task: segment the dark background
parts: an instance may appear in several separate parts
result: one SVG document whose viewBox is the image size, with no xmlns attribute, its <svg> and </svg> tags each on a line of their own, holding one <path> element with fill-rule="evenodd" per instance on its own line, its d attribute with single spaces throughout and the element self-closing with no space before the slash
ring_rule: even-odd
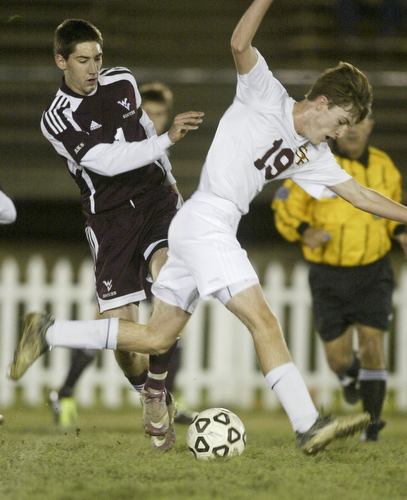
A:
<svg viewBox="0 0 407 500">
<path fill-rule="evenodd" d="M 23 242 L 33 240 L 84 243 L 84 217 L 81 210 L 79 192 L 62 161 L 41 134 L 39 124 L 42 112 L 57 92 L 61 76 L 54 63 L 52 51 L 53 31 L 66 18 L 83 18 L 92 22 L 101 30 L 104 37 L 104 67 L 122 65 L 132 69 L 139 84 L 154 80 L 164 81 L 174 90 L 174 114 L 192 109 L 205 110 L 205 120 L 199 131 L 189 134 L 171 149 L 171 163 L 181 191 L 187 199 L 197 186 L 200 171 L 220 117 L 233 100 L 236 78 L 229 43 L 232 32 L 239 18 L 250 4 L 250 0 L 130 0 L 67 0 L 63 2 L 55 0 L 3 0 L 0 5 L 0 78 L 1 88 L 0 113 L 0 183 L 4 191 L 13 197 L 18 211 L 18 219 L 14 225 L 0 227 L 1 241 Z M 294 99 L 300 100 L 319 73 L 343 60 L 353 63 L 368 75 L 374 89 L 374 114 L 376 122 L 371 143 L 389 153 L 404 177 L 403 200 L 407 200 L 406 132 L 407 84 L 407 33 L 404 10 L 399 29 L 392 37 L 381 38 L 373 17 L 364 17 L 357 37 L 345 38 L 336 21 L 333 0 L 275 0 L 256 36 L 254 45 L 262 52 L 272 69 Z M 252 204 L 250 213 L 242 219 L 238 235 L 244 244 L 284 243 L 274 227 L 269 203 L 280 181 L 270 183 Z"/>
</svg>

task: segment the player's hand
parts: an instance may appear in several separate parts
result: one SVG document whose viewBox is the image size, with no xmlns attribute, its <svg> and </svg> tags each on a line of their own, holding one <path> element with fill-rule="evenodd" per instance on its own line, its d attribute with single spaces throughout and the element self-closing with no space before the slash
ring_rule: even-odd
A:
<svg viewBox="0 0 407 500">
<path fill-rule="evenodd" d="M 302 239 L 305 245 L 312 249 L 314 249 L 324 244 L 330 240 L 331 236 L 324 230 L 320 228 L 309 227 L 303 232 Z"/>
<path fill-rule="evenodd" d="M 202 122 L 202 118 L 205 114 L 202 112 L 190 111 L 188 112 L 182 113 L 176 116 L 170 129 L 168 133 L 169 138 L 173 144 L 184 137 L 189 130 L 197 130 L 199 126 Z"/>
</svg>

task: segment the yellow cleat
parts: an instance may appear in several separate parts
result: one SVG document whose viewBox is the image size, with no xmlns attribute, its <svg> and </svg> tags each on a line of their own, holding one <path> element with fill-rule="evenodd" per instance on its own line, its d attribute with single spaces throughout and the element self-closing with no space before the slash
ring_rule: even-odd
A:
<svg viewBox="0 0 407 500">
<path fill-rule="evenodd" d="M 57 391 L 52 391 L 49 396 L 49 399 L 51 406 L 57 425 L 63 428 L 69 428 L 74 426 L 76 420 L 78 415 L 76 402 L 73 397 L 69 397 L 59 398 Z"/>
<path fill-rule="evenodd" d="M 66 428 L 72 427 L 74 425 L 78 415 L 76 403 L 73 397 L 66 398 L 60 398 L 60 410 L 59 421 L 58 423 L 61 427 Z"/>
</svg>

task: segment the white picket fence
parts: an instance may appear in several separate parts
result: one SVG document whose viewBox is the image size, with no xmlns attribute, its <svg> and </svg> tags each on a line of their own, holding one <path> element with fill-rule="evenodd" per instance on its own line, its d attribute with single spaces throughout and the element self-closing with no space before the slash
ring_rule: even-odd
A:
<svg viewBox="0 0 407 500">
<path fill-rule="evenodd" d="M 7 376 L 22 319 L 27 312 L 47 310 L 60 319 L 92 319 L 95 312 L 93 266 L 91 260 L 85 260 L 75 274 L 70 262 L 63 258 L 56 263 L 49 274 L 42 256 L 34 256 L 28 263 L 23 277 L 18 261 L 11 257 L 3 260 L 0 270 L 0 407 L 12 406 L 16 400 L 17 389 L 21 390 L 23 401 L 33 405 L 42 404 L 48 388 L 59 388 L 65 378 L 69 365 L 70 353 L 68 349 L 54 349 L 31 367 L 18 383 L 10 381 Z M 190 408 L 205 406 L 222 406 L 248 409 L 260 404 L 267 408 L 277 408 L 280 404 L 267 385 L 258 367 L 251 337 L 245 327 L 216 300 L 201 303 L 187 325 L 182 337 L 183 353 L 181 368 L 177 376 L 177 384 Z M 308 286 L 306 265 L 302 262 L 295 265 L 288 285 L 285 268 L 278 261 L 269 263 L 263 279 L 263 287 L 266 297 L 283 325 L 292 355 L 318 405 L 331 406 L 338 390 L 338 381 L 327 366 L 321 344 L 312 327 L 311 301 Z M 87 369 L 78 383 L 75 395 L 79 404 L 84 407 L 94 404 L 97 393 L 105 407 L 119 407 L 126 401 L 138 406 L 138 398 L 117 366 L 112 351 L 103 351 L 97 362 Z M 387 342 L 388 357 L 392 359 L 387 388 L 394 393 L 394 407 L 402 411 L 407 410 L 407 307 L 407 266 L 402 268 L 394 296 L 395 316 L 393 339 Z M 148 307 L 142 307 L 141 320 L 146 321 L 149 314 Z"/>
</svg>

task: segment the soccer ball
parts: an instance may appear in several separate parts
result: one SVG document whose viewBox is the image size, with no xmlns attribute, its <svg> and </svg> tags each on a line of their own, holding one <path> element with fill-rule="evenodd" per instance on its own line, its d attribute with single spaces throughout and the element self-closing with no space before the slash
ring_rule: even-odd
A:
<svg viewBox="0 0 407 500">
<path fill-rule="evenodd" d="M 187 432 L 187 444 L 190 451 L 198 460 L 209 460 L 218 457 L 230 457 L 239 455 L 243 452 L 246 442 L 246 434 L 244 426 L 242 422 L 235 414 L 228 410 L 223 408 L 212 408 L 200 412 L 194 419 L 190 425 Z"/>
</svg>

